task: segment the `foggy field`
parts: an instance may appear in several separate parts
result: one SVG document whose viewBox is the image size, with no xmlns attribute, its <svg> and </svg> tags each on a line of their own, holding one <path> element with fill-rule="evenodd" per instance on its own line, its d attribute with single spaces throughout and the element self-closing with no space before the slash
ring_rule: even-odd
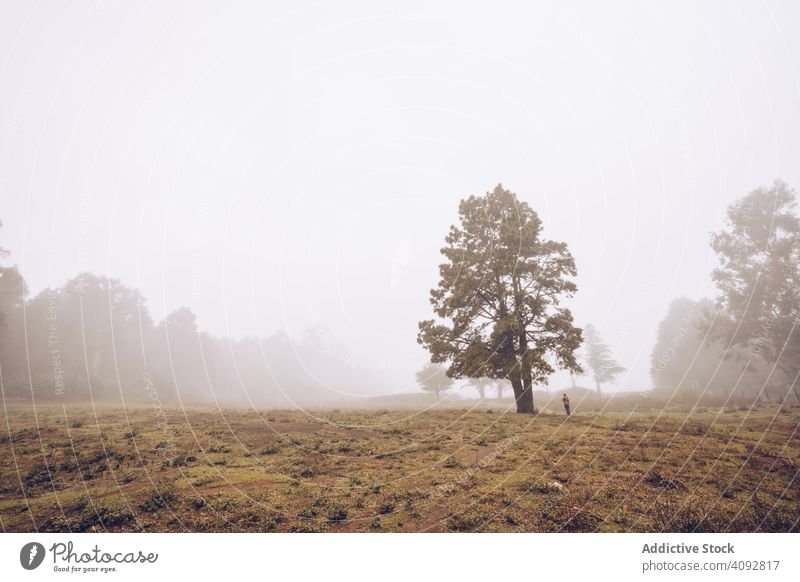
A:
<svg viewBox="0 0 800 582">
<path fill-rule="evenodd" d="M 744 406 L 655 413 L 597 413 L 518 415 L 488 401 L 470 411 L 463 402 L 460 407 L 416 412 L 401 410 L 266 411 L 91 407 L 6 405 L 0 442 L 0 519 L 3 531 L 367 531 L 509 531 L 532 532 L 585 531 L 797 531 L 800 506 L 798 407 Z"/>
</svg>

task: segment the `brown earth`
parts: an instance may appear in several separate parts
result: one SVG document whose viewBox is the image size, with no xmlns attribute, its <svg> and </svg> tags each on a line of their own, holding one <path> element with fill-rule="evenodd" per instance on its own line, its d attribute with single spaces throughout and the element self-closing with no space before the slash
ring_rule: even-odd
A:
<svg viewBox="0 0 800 582">
<path fill-rule="evenodd" d="M 3 410 L 0 433 L 0 525 L 3 531 L 591 531 L 797 531 L 800 512 L 798 408 L 741 410 L 709 409 L 662 413 L 597 413 L 518 415 L 503 410 L 373 411 L 322 411 L 168 410 L 160 417 L 152 407 L 119 408 L 63 406 L 32 407 L 16 403 Z"/>
</svg>

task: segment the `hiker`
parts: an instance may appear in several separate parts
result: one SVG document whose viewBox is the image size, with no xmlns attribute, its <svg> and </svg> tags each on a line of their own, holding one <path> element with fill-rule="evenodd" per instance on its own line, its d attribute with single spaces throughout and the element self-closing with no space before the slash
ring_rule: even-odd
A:
<svg viewBox="0 0 800 582">
<path fill-rule="evenodd" d="M 570 404 L 569 397 L 564 392 L 562 399 L 563 404 L 567 415 L 568 416 L 571 414 L 570 409 Z"/>
</svg>

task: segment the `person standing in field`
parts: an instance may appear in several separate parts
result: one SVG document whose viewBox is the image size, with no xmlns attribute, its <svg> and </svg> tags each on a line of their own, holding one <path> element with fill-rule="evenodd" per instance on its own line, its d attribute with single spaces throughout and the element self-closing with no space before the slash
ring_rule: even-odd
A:
<svg viewBox="0 0 800 582">
<path fill-rule="evenodd" d="M 568 416 L 571 414 L 570 409 L 570 401 L 568 396 L 564 392 L 562 399 L 563 404 L 567 415 Z"/>
</svg>

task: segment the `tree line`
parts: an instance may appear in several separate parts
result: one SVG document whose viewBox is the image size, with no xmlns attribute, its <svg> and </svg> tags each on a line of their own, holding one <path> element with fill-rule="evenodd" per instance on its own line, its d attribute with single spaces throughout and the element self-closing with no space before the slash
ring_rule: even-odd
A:
<svg viewBox="0 0 800 582">
<path fill-rule="evenodd" d="M 213 336 L 198 329 L 195 314 L 188 308 L 179 308 L 155 323 L 140 292 L 110 278 L 82 273 L 57 288 L 44 290 L 32 297 L 18 267 L 0 267 L 0 388 L 5 399 L 128 402 L 157 401 L 167 405 L 209 403 L 288 407 L 326 404 L 343 392 L 368 391 L 375 383 L 368 371 L 354 369 L 346 350 L 322 327 L 311 327 L 296 341 L 281 331 L 265 338 L 251 337 L 240 339 Z"/>
</svg>

